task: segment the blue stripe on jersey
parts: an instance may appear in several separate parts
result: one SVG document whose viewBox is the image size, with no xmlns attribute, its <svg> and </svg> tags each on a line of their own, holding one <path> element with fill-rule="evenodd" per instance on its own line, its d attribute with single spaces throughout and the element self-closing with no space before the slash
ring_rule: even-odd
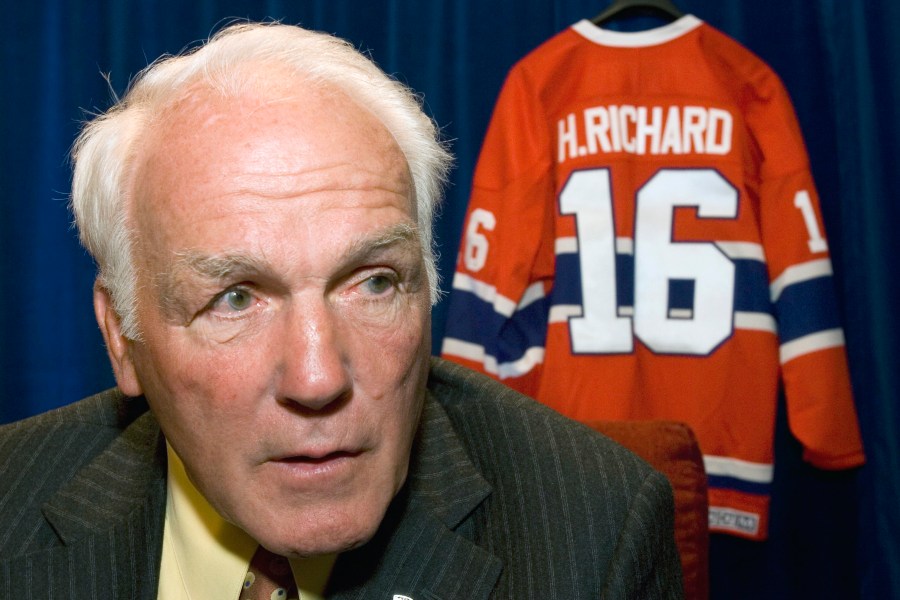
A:
<svg viewBox="0 0 900 600">
<path fill-rule="evenodd" d="M 515 313 L 509 319 L 495 311 L 493 305 L 464 290 L 453 289 L 453 301 L 449 308 L 445 336 L 483 346 L 487 354 L 495 357 L 499 364 L 520 359 L 528 348 L 543 347 L 546 336 L 548 302 L 546 298 L 535 302 Z"/>
<path fill-rule="evenodd" d="M 765 263 L 756 260 L 740 259 L 733 259 L 735 267 L 735 286 L 734 299 L 735 311 L 742 312 L 774 314 L 774 310 L 770 300 L 768 275 Z"/>
<path fill-rule="evenodd" d="M 582 305 L 582 299 L 581 276 L 579 258 L 577 254 L 558 254 L 556 258 L 555 278 L 551 296 L 554 305 Z"/>
<path fill-rule="evenodd" d="M 449 307 L 445 336 L 451 337 L 478 344 L 483 346 L 488 336 L 493 337 L 499 331 L 505 318 L 494 310 L 492 305 L 482 300 L 469 291 L 454 289 L 451 303 Z"/>
<path fill-rule="evenodd" d="M 515 312 L 512 317 L 506 321 L 500 331 L 497 358 L 498 363 L 503 363 L 519 360 L 529 348 L 539 347 L 544 349 L 548 325 L 549 298 L 542 298 Z"/>
<path fill-rule="evenodd" d="M 752 482 L 727 476 L 713 475 L 707 475 L 708 487 L 717 489 L 732 490 L 747 493 L 763 495 L 767 495 L 771 493 L 771 484 Z"/>
<path fill-rule="evenodd" d="M 780 342 L 784 343 L 807 335 L 840 327 L 839 314 L 833 289 L 833 280 L 829 275 L 793 284 L 784 289 L 776 304 Z"/>
<path fill-rule="evenodd" d="M 769 296 L 769 285 L 766 265 L 758 260 L 746 259 L 733 259 L 735 267 L 734 311 L 773 314 L 774 311 Z M 582 291 L 580 277 L 580 265 L 578 255 L 573 253 L 557 254 L 556 261 L 556 276 L 552 295 L 554 305 L 582 305 Z M 631 254 L 616 254 L 617 283 L 617 299 L 619 307 L 633 307 L 634 297 L 634 260 Z M 670 290 L 676 295 L 668 301 L 671 308 L 693 308 L 692 286 L 681 283 L 670 286 Z M 683 282 L 690 280 L 677 280 Z"/>
<path fill-rule="evenodd" d="M 634 263 L 634 259 L 633 255 L 627 254 L 616 254 L 616 261 L 617 299 L 619 307 L 628 306 L 634 306 L 634 290 L 635 284 Z"/>
</svg>

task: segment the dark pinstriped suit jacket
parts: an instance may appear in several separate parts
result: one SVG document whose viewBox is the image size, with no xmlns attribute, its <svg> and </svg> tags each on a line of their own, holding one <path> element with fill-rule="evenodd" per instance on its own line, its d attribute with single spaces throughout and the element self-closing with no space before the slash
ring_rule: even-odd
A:
<svg viewBox="0 0 900 600">
<path fill-rule="evenodd" d="M 680 598 L 682 583 L 672 530 L 673 500 L 665 478 L 619 446 L 496 383 L 457 366 L 435 359 L 423 418 L 407 485 L 394 501 L 377 536 L 363 548 L 341 555 L 335 566 L 329 597 L 382 600 L 401 594 L 417 600 L 483 599 Z M 156 598 L 166 497 L 164 444 L 158 426 L 142 399 L 128 399 L 110 390 L 55 412 L 0 428 L 0 599 L 73 598 L 83 599 Z"/>
</svg>

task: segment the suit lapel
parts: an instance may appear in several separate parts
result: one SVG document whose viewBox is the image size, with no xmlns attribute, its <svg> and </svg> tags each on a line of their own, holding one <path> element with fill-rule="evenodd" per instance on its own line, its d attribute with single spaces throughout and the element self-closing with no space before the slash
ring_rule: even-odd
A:
<svg viewBox="0 0 900 600">
<path fill-rule="evenodd" d="M 32 570 L 45 568 L 52 575 L 51 586 L 72 590 L 87 597 L 156 598 L 165 508 L 165 462 L 164 443 L 155 419 L 148 412 L 134 421 L 101 453 L 43 506 L 44 515 L 64 544 L 43 555 L 26 557 Z"/>
<path fill-rule="evenodd" d="M 148 413 L 137 418 L 101 453 L 43 506 L 44 515 L 64 545 L 16 559 L 3 566 L 14 589 L 31 589 L 39 598 L 60 595 L 75 598 L 156 598 L 165 511 L 165 447 L 156 420 Z M 488 598 L 502 570 L 502 561 L 474 542 L 475 523 L 469 516 L 492 493 L 489 485 L 471 462 L 442 407 L 430 397 L 426 401 L 407 482 L 390 507 L 375 539 L 357 550 L 342 554 L 335 566 L 328 596 L 339 600 L 406 597 L 416 600 L 482 600 Z"/>
<path fill-rule="evenodd" d="M 360 549 L 341 555 L 332 576 L 329 597 L 340 599 L 392 599 L 397 595 L 419 600 L 475 600 L 488 598 L 503 567 L 499 559 L 473 541 L 474 523 L 468 517 L 491 494 L 491 488 L 472 463 L 455 433 L 443 408 L 430 397 L 426 401 L 421 425 L 414 449 L 407 484 L 392 504 L 377 536 Z"/>
</svg>

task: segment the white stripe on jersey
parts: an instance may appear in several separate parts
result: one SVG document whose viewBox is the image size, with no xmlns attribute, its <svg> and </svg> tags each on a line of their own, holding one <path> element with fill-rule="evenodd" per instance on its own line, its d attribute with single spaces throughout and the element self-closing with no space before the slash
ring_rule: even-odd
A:
<svg viewBox="0 0 900 600">
<path fill-rule="evenodd" d="M 553 305 L 549 312 L 549 323 L 567 322 L 570 317 L 581 317 L 583 313 L 581 305 Z"/>
<path fill-rule="evenodd" d="M 531 304 L 544 298 L 545 296 L 543 283 L 539 281 L 531 285 L 525 290 L 519 303 L 516 308 L 516 311 L 520 311 Z"/>
<path fill-rule="evenodd" d="M 577 237 L 561 237 L 555 239 L 555 255 L 566 254 L 573 254 L 578 252 L 578 242 Z M 617 237 L 615 241 L 615 249 L 617 254 L 624 255 L 634 255 L 634 246 L 633 239 L 628 237 Z"/>
<path fill-rule="evenodd" d="M 773 333 L 777 333 L 777 324 L 773 316 L 767 313 L 747 312 L 736 311 L 734 315 L 734 325 L 736 329 L 764 331 Z"/>
<path fill-rule="evenodd" d="M 617 237 L 615 242 L 616 250 L 616 254 L 634 255 L 634 243 L 632 238 L 626 237 Z"/>
<path fill-rule="evenodd" d="M 721 241 L 714 243 L 725 255 L 732 259 L 738 259 L 755 260 L 761 262 L 766 262 L 764 250 L 760 244 L 749 242 L 727 242 Z M 574 237 L 560 237 L 555 240 L 555 254 L 572 254 L 578 252 L 578 239 Z M 626 237 L 617 237 L 615 244 L 617 255 L 634 255 L 634 243 L 632 238 Z"/>
<path fill-rule="evenodd" d="M 528 349 L 521 358 L 515 361 L 498 364 L 496 358 L 486 353 L 483 346 L 454 338 L 444 338 L 442 346 L 442 354 L 455 356 L 475 362 L 483 365 L 485 372 L 495 375 L 501 379 L 523 376 L 543 362 L 545 352 L 543 347 L 533 347 Z"/>
<path fill-rule="evenodd" d="M 516 303 L 512 300 L 498 293 L 495 286 L 486 283 L 473 278 L 467 275 L 457 272 L 454 276 L 452 286 L 455 289 L 470 292 L 480 299 L 492 305 L 495 311 L 503 316 L 510 317 L 515 311 L 516 307 Z"/>
<path fill-rule="evenodd" d="M 786 288 L 793 284 L 799 283 L 821 277 L 832 275 L 832 267 L 829 258 L 823 258 L 796 265 L 789 267 L 778 277 L 770 284 L 770 296 L 773 303 L 777 301 L 780 296 Z"/>
<path fill-rule="evenodd" d="M 445 337 L 442 344 L 442 354 L 452 355 L 472 361 L 484 365 L 486 356 L 483 346 L 465 341 L 455 338 Z"/>
<path fill-rule="evenodd" d="M 511 362 L 497 364 L 497 375 L 501 379 L 524 376 L 537 366 L 543 363 L 545 352 L 544 347 L 530 347 L 521 358 L 515 361 Z"/>
<path fill-rule="evenodd" d="M 718 456 L 704 455 L 703 458 L 706 471 L 708 475 L 726 476 L 745 481 L 757 483 L 771 483 L 773 479 L 773 464 L 751 462 L 738 459 Z"/>
<path fill-rule="evenodd" d="M 763 331 L 777 333 L 777 325 L 773 316 L 767 313 L 745 312 L 735 311 L 734 316 L 734 325 L 736 329 Z M 582 306 L 578 305 L 553 305 L 549 313 L 549 323 L 565 323 L 572 317 L 579 317 L 583 316 Z M 633 317 L 633 306 L 619 306 L 616 314 L 621 317 Z"/>
<path fill-rule="evenodd" d="M 498 293 L 496 287 L 465 274 L 456 272 L 454 276 L 452 288 L 470 292 L 483 301 L 493 306 L 495 312 L 506 317 L 510 317 L 516 312 L 545 297 L 543 283 L 537 282 L 529 286 L 523 294 L 521 301 L 517 305 L 510 299 Z"/>
<path fill-rule="evenodd" d="M 761 262 L 766 262 L 764 250 L 760 244 L 748 242 L 724 242 L 720 241 L 714 243 L 725 255 L 732 259 L 740 259 L 755 260 Z"/>
<path fill-rule="evenodd" d="M 844 346 L 845 342 L 844 335 L 842 329 L 838 328 L 811 334 L 796 339 L 781 345 L 780 350 L 780 361 L 782 365 L 800 356 L 813 352 L 824 349 Z"/>
<path fill-rule="evenodd" d="M 566 237 L 556 238 L 554 246 L 556 255 L 565 254 L 573 254 L 578 252 L 578 245 L 577 238 L 573 236 L 574 237 Z"/>
</svg>

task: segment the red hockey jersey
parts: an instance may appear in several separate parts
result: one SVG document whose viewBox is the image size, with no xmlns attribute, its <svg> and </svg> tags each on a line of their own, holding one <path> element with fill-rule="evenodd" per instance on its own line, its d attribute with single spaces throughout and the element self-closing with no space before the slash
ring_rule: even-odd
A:
<svg viewBox="0 0 900 600">
<path fill-rule="evenodd" d="M 710 529 L 764 540 L 773 470 L 773 438 L 779 384 L 784 384 L 791 430 L 804 447 L 804 458 L 820 468 L 837 469 L 860 465 L 864 460 L 833 287 L 831 262 L 806 151 L 790 100 L 777 75 L 745 47 L 690 14 L 666 26 L 638 33 L 612 33 L 583 20 L 552 38 L 515 65 L 502 88 L 478 162 L 453 285 L 442 355 L 495 377 L 575 419 L 672 419 L 688 423 L 696 431 L 710 481 Z"/>
</svg>

